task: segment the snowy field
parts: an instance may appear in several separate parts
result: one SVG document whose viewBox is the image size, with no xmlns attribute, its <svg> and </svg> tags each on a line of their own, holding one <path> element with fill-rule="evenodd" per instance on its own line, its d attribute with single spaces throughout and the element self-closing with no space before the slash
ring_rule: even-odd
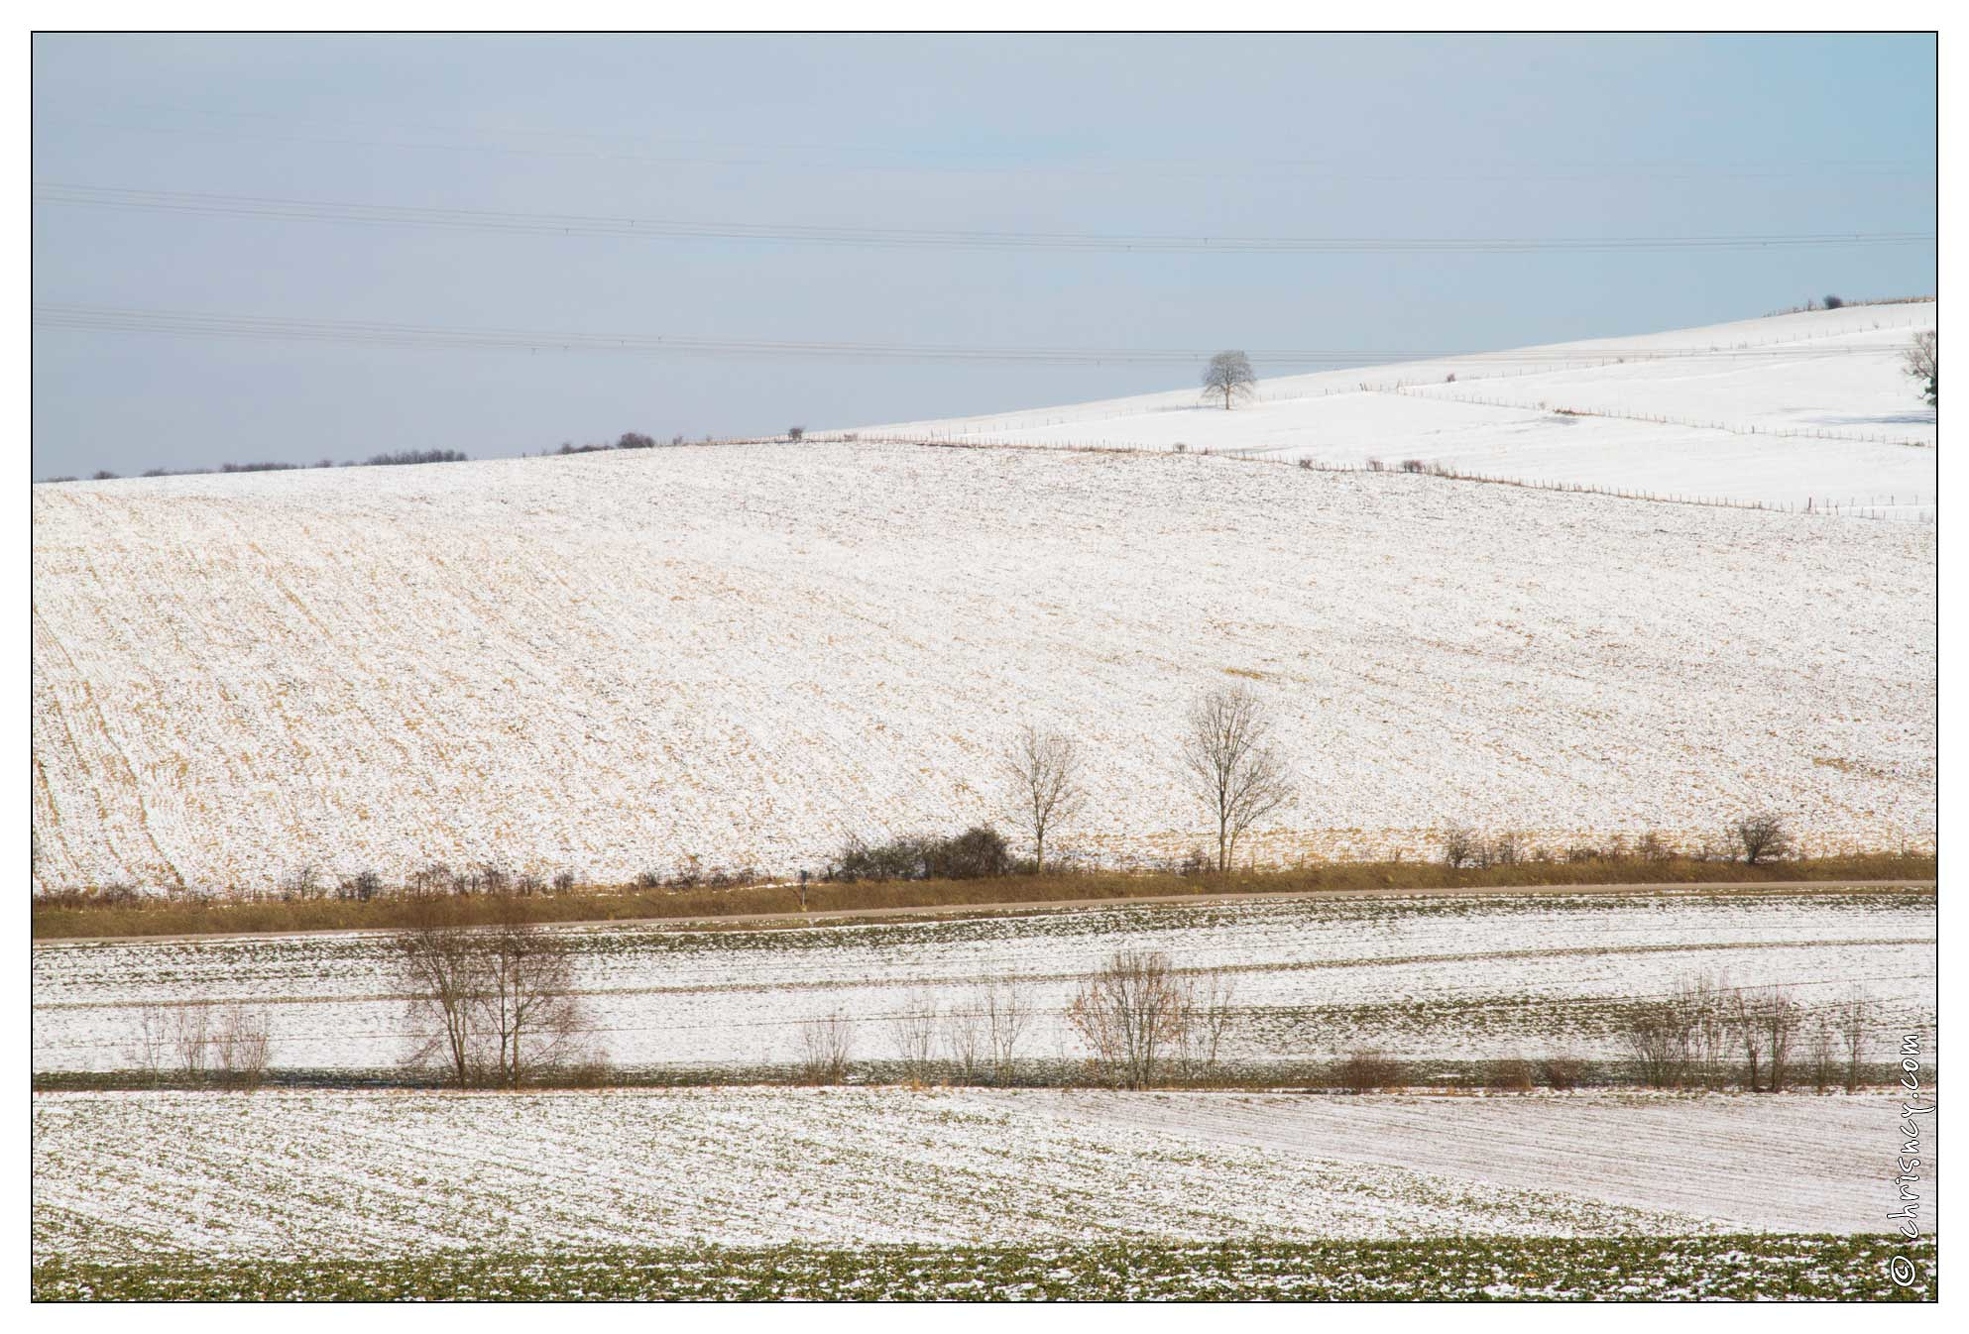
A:
<svg viewBox="0 0 1969 1334">
<path fill-rule="evenodd" d="M 1230 413 L 1201 401 L 1195 389 L 1001 415 L 877 426 L 857 433 L 863 439 L 890 437 L 965 442 L 1196 450 L 1344 466 L 1418 459 L 1464 472 L 1518 480 L 1816 510 L 1827 506 L 1895 519 L 1933 522 L 1936 496 L 1936 412 L 1924 404 L 1901 361 L 1915 333 L 1936 328 L 1936 305 L 1924 303 L 1843 308 L 1664 333 L 1306 375 L 1272 376 L 1259 360 L 1253 400 Z"/>
<path fill-rule="evenodd" d="M 1434 830 L 1455 819 L 1548 845 L 1646 829 L 1698 846 L 1753 807 L 1783 810 L 1811 852 L 1933 844 L 1936 535 L 1929 525 L 1643 502 L 1395 474 L 1325 473 L 1227 458 L 835 443 L 686 448 L 465 464 L 77 483 L 33 488 L 33 823 L 36 884 L 265 889 L 311 865 L 328 880 L 369 867 L 394 880 L 435 859 L 615 882 L 688 865 L 818 870 L 848 837 L 952 830 L 1003 814 L 993 762 L 1022 721 L 1075 734 L 1090 757 L 1090 815 L 1054 844 L 1117 865 L 1183 855 L 1208 837 L 1201 807 L 1179 784 L 1176 740 L 1195 691 L 1245 681 L 1274 703 L 1300 802 L 1247 847 L 1259 860 L 1434 853 Z"/>
<path fill-rule="evenodd" d="M 1736 1097 L 1552 1095 L 1448 1099 L 887 1090 L 726 1089 L 489 1095 L 328 1092 L 37 1095 L 33 1101 L 34 1256 L 123 1261 L 178 1252 L 267 1258 L 400 1255 L 447 1248 L 553 1251 L 613 1246 L 1032 1242 L 1113 1238 L 1288 1239 L 1878 1231 L 1891 1194 L 1892 1095 Z"/>
<path fill-rule="evenodd" d="M 1218 907 L 1155 907 L 796 930 L 679 932 L 646 925 L 576 928 L 583 942 L 578 977 L 609 1055 L 619 1066 L 753 1071 L 796 1064 L 806 1024 L 837 1013 L 850 1019 L 855 1060 L 895 1060 L 898 1016 L 937 1013 L 936 1059 L 951 1058 L 955 1033 L 980 1010 L 985 985 L 1018 993 L 1033 1016 L 1016 1054 L 1021 1061 L 1078 1060 L 1084 1053 L 1062 1018 L 1077 981 L 1119 948 L 1162 950 L 1183 970 L 1220 971 L 1233 987 L 1234 1014 L 1222 1054 L 1231 1062 L 1322 1062 L 1366 1048 L 1417 1061 L 1628 1055 L 1616 1027 L 1624 1007 L 1702 975 L 1738 986 L 1785 985 L 1805 1007 L 1832 1007 L 1857 987 L 1877 1000 L 1873 1062 L 1889 1059 L 1894 1034 L 1933 1031 L 1936 1004 L 1935 901 L 1933 894 L 1824 891 L 1810 894 L 1678 895 L 1276 901 Z M 129 1069 L 144 1007 L 244 1000 L 267 1011 L 275 1068 L 354 1071 L 394 1067 L 411 1044 L 381 936 L 332 935 L 37 945 L 34 951 L 33 1057 L 36 1072 Z"/>
</svg>

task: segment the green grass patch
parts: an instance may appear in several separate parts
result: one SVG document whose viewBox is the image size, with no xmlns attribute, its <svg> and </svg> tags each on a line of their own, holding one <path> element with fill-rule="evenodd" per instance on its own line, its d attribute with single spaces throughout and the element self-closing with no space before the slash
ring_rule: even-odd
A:
<svg viewBox="0 0 1969 1334">
<path fill-rule="evenodd" d="M 447 1252 L 374 1260 L 263 1261 L 166 1258 L 125 1265 L 50 1260 L 33 1267 L 32 1291 L 35 1301 L 282 1300 L 1131 1300 L 1935 1300 L 1937 1252 L 1933 1238 L 1748 1235 L 1725 1237 L 1593 1239 L 1464 1238 L 1389 1242 L 1110 1243 L 1011 1247 L 949 1247 L 620 1249 L 562 1254 Z"/>
</svg>

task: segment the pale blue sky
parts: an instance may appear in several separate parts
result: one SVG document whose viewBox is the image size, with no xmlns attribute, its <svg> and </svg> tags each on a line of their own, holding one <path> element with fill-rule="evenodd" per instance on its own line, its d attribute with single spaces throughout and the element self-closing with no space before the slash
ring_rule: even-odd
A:
<svg viewBox="0 0 1969 1334">
<path fill-rule="evenodd" d="M 260 38 L 48 36 L 33 44 L 36 183 L 428 208 L 914 230 L 1300 237 L 1604 237 L 1933 232 L 1935 201 L 1935 45 L 1929 37 L 1034 37 Z M 35 302 L 440 327 L 978 347 L 1215 348 L 1261 348 L 1466 349 L 1631 333 L 1759 315 L 1830 291 L 1858 298 L 1934 291 L 1934 243 L 1673 252 L 1171 255 L 543 235 L 36 205 Z M 36 329 L 33 475 L 446 448 L 490 458 L 620 434 L 739 434 L 989 411 L 1184 386 L 1195 372 L 1171 365 L 963 364 L 401 348 Z"/>
</svg>

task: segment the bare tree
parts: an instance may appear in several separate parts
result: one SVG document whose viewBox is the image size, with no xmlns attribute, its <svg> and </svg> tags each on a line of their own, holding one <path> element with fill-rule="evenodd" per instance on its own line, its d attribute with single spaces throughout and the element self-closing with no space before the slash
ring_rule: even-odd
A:
<svg viewBox="0 0 1969 1334">
<path fill-rule="evenodd" d="M 1218 1065 L 1223 1038 L 1230 1028 L 1235 990 L 1232 978 L 1223 972 L 1212 972 L 1201 977 L 1186 979 L 1182 984 L 1182 1015 L 1177 1038 L 1177 1061 L 1185 1076 L 1192 1079 L 1208 1076 Z"/>
<path fill-rule="evenodd" d="M 1809 1068 L 1815 1093 L 1825 1093 L 1833 1085 L 1836 1072 L 1836 1035 L 1833 1016 L 1822 1012 L 1816 1018 L 1809 1040 L 1808 1053 Z"/>
<path fill-rule="evenodd" d="M 1080 986 L 1067 1011 L 1068 1021 L 1092 1052 L 1095 1065 L 1107 1076 L 1131 1088 L 1143 1088 L 1152 1083 L 1170 1047 L 1180 1041 L 1185 1021 L 1185 995 L 1167 955 L 1157 952 L 1122 951 L 1114 955 Z"/>
<path fill-rule="evenodd" d="M 890 1019 L 891 1032 L 907 1079 L 922 1080 L 928 1073 L 939 1026 L 938 1007 L 933 993 L 923 992 L 911 998 L 905 1010 Z"/>
<path fill-rule="evenodd" d="M 1856 1091 L 1860 1084 L 1866 1048 L 1873 1020 L 1874 1001 L 1864 990 L 1854 989 L 1839 1006 L 1837 1019 L 1840 1043 L 1845 1059 L 1844 1087 L 1848 1093 Z"/>
<path fill-rule="evenodd" d="M 209 1007 L 197 1002 L 174 1007 L 171 1024 L 171 1044 L 177 1068 L 188 1080 L 203 1079 L 209 1055 Z"/>
<path fill-rule="evenodd" d="M 1222 396 L 1225 409 L 1230 410 L 1234 398 L 1246 398 L 1252 394 L 1256 378 L 1248 358 L 1243 351 L 1225 350 L 1214 355 L 1206 368 L 1203 378 L 1203 389 L 1206 394 Z"/>
<path fill-rule="evenodd" d="M 1033 1010 L 1029 997 L 1019 984 L 1010 979 L 990 985 L 982 995 L 987 1043 L 995 1080 L 1001 1083 L 1009 1082 L 1014 1072 L 1019 1044 L 1031 1022 Z"/>
<path fill-rule="evenodd" d="M 1754 1093 L 1759 1089 L 1762 1049 L 1761 1014 L 1756 1000 L 1744 989 L 1738 989 L 1728 994 L 1728 1015 L 1731 1028 L 1736 1039 L 1740 1043 L 1745 1058 L 1746 1090 Z"/>
<path fill-rule="evenodd" d="M 530 1075 L 574 1063 L 586 1055 L 584 1041 L 592 1029 L 581 1000 L 574 992 L 574 955 L 571 938 L 514 916 L 471 940 L 481 953 L 484 988 L 481 1007 L 485 1017 L 480 1026 L 486 1056 L 492 1057 L 491 1082 L 500 1087 L 519 1089 Z"/>
<path fill-rule="evenodd" d="M 1043 733 L 1026 724 L 1008 746 L 1001 759 L 1014 813 L 1033 840 L 1037 874 L 1045 873 L 1045 842 L 1048 830 L 1077 816 L 1086 801 L 1081 779 L 1082 763 L 1077 743 L 1066 735 Z"/>
<path fill-rule="evenodd" d="M 477 1081 L 477 1032 L 483 988 L 483 962 L 467 928 L 458 925 L 442 900 L 419 899 L 413 925 L 399 933 L 392 944 L 399 984 L 407 994 L 412 1030 L 419 1040 L 409 1059 L 412 1064 L 439 1064 L 458 1088 L 472 1087 Z"/>
<path fill-rule="evenodd" d="M 1772 812 L 1762 812 L 1737 820 L 1731 827 L 1732 836 L 1748 864 L 1755 865 L 1766 859 L 1781 859 L 1791 851 L 1792 841 L 1780 815 Z"/>
<path fill-rule="evenodd" d="M 158 1083 L 169 1065 L 172 1047 L 169 1016 L 163 1007 L 152 1004 L 141 1007 L 137 1016 L 137 1029 L 127 1050 L 127 1057 L 132 1067 L 142 1074 L 147 1082 Z"/>
<path fill-rule="evenodd" d="M 457 1087 L 520 1087 L 543 1072 L 585 1059 L 593 1026 L 584 1004 L 574 992 L 574 950 L 569 937 L 523 920 L 516 905 L 496 914 L 496 924 L 485 929 L 461 926 L 449 902 L 421 902 L 417 922 L 397 935 L 395 947 L 399 979 L 408 996 L 412 1027 L 421 1039 L 409 1058 L 415 1064 L 436 1064 Z"/>
<path fill-rule="evenodd" d="M 1788 992 L 1776 987 L 1765 988 L 1760 1000 L 1761 1017 L 1769 1054 L 1769 1089 L 1773 1092 L 1782 1092 L 1790 1071 L 1790 1056 L 1801 1015 L 1800 1005 Z"/>
<path fill-rule="evenodd" d="M 1270 744 L 1273 726 L 1268 710 L 1256 695 L 1242 685 L 1207 692 L 1193 702 L 1181 756 L 1194 790 L 1218 823 L 1218 872 L 1229 871 L 1238 840 L 1253 824 L 1289 804 L 1295 794 L 1286 767 Z"/>
<path fill-rule="evenodd" d="M 1938 364 L 1936 331 L 1928 330 L 1920 332 L 1906 353 L 1904 363 L 1908 374 L 1922 382 L 1924 398 L 1931 407 L 1938 406 Z"/>
<path fill-rule="evenodd" d="M 946 1050 L 961 1079 L 967 1081 L 976 1078 L 984 1050 L 981 1026 L 985 1010 L 984 992 L 971 1003 L 954 1005 L 944 1015 L 943 1036 Z"/>
</svg>

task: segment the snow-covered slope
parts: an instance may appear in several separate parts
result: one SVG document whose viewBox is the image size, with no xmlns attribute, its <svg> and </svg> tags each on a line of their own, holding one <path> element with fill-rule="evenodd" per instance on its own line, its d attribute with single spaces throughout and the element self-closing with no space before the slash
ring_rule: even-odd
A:
<svg viewBox="0 0 1969 1334">
<path fill-rule="evenodd" d="M 849 836 L 948 828 L 996 814 L 993 754 L 1024 720 L 1080 736 L 1093 764 L 1090 812 L 1060 843 L 1120 862 L 1181 853 L 1205 838 L 1203 814 L 1179 784 L 1175 741 L 1193 691 L 1244 680 L 1274 701 L 1302 800 L 1252 851 L 1263 859 L 1427 850 L 1431 828 L 1453 818 L 1558 844 L 1602 830 L 1702 839 L 1751 806 L 1783 809 L 1814 846 L 1928 844 L 1934 836 L 1935 530 L 1922 524 L 1669 504 L 1388 473 L 1326 473 L 1218 457 L 812 443 L 702 447 L 466 464 L 78 483 L 34 488 L 34 826 L 37 884 L 265 885 L 312 862 L 329 875 L 371 866 L 392 878 L 434 858 L 615 878 L 687 864 L 815 868 Z"/>
<path fill-rule="evenodd" d="M 1818 510 L 1827 506 L 1930 520 L 1934 515 L 1936 414 L 1921 401 L 1902 359 L 1916 332 L 1936 327 L 1934 303 L 1906 303 L 1792 314 L 1711 327 L 1467 357 L 1261 380 L 1251 400 L 1228 412 L 1190 390 L 1003 415 L 873 427 L 858 437 L 1202 450 L 1358 467 L 1373 459 L 1393 468 L 1408 458 L 1493 477 Z"/>
</svg>

